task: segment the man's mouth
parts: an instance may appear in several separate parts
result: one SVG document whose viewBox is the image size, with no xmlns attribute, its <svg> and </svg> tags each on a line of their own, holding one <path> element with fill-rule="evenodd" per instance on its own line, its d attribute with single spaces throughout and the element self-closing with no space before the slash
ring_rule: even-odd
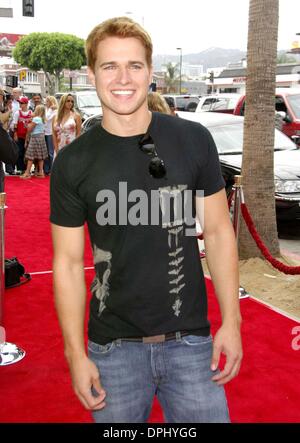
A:
<svg viewBox="0 0 300 443">
<path fill-rule="evenodd" d="M 128 96 L 133 95 L 134 91 L 132 90 L 115 90 L 111 91 L 113 95 L 126 96 Z"/>
</svg>

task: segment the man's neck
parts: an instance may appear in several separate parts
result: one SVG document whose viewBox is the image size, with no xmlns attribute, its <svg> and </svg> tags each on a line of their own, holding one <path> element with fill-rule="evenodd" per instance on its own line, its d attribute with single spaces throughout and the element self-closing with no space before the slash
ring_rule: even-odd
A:
<svg viewBox="0 0 300 443">
<path fill-rule="evenodd" d="M 148 128 L 152 118 L 151 112 L 147 109 L 145 112 L 130 114 L 132 115 L 120 115 L 114 114 L 113 116 L 108 112 L 103 112 L 102 126 L 105 130 L 112 134 L 122 137 L 128 137 L 145 133 Z"/>
</svg>

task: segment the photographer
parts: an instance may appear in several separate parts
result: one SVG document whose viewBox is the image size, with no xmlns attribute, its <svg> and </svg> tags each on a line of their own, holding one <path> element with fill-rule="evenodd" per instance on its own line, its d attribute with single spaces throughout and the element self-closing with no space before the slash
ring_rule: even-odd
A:
<svg viewBox="0 0 300 443">
<path fill-rule="evenodd" d="M 3 126 L 4 129 L 7 130 L 9 129 L 9 124 L 12 117 L 12 107 L 11 96 L 5 92 L 1 87 L 0 89 L 0 122 Z"/>
<path fill-rule="evenodd" d="M 0 162 L 15 164 L 18 158 L 18 148 L 16 144 L 9 135 L 7 131 L 3 128 L 0 122 Z M 3 167 L 2 163 L 0 163 L 0 192 L 4 192 L 4 174 Z"/>
<path fill-rule="evenodd" d="M 10 125 L 12 124 L 13 118 L 13 96 L 5 91 L 1 88 L 0 89 L 0 123 L 3 127 L 3 129 L 9 133 L 10 129 Z M 14 172 L 15 166 L 10 162 L 6 162 L 5 169 L 8 174 L 13 175 L 16 173 Z M 4 181 L 1 177 L 1 173 L 0 174 L 0 180 Z M 1 170 L 2 172 L 2 163 L 1 165 Z"/>
</svg>

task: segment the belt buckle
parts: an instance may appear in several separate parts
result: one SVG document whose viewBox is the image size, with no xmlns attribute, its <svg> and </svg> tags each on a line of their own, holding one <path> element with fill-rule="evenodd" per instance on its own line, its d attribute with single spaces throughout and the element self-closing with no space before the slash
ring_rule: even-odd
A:
<svg viewBox="0 0 300 443">
<path fill-rule="evenodd" d="M 143 337 L 143 343 L 150 344 L 160 343 L 165 342 L 166 338 L 166 336 L 164 335 L 156 335 L 158 336 Z"/>
</svg>

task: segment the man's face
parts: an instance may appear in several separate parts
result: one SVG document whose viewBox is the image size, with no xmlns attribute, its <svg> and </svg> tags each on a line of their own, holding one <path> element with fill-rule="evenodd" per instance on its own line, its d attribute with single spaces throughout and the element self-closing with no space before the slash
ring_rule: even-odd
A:
<svg viewBox="0 0 300 443">
<path fill-rule="evenodd" d="M 14 91 L 12 92 L 14 100 L 18 100 L 19 99 L 21 95 L 21 91 L 16 90 L 12 90 Z"/>
<path fill-rule="evenodd" d="M 32 97 L 32 99 L 35 105 L 36 106 L 40 104 L 41 104 L 41 97 L 38 95 L 36 95 Z"/>
<path fill-rule="evenodd" d="M 108 37 L 99 43 L 97 50 L 97 56 L 94 73 L 90 72 L 91 79 L 95 86 L 103 108 L 104 117 L 112 114 L 125 115 L 131 115 L 141 110 L 148 110 L 147 103 L 147 97 L 149 85 L 152 79 L 152 69 L 147 65 L 145 49 L 140 41 L 135 38 L 128 38 Z"/>
</svg>

